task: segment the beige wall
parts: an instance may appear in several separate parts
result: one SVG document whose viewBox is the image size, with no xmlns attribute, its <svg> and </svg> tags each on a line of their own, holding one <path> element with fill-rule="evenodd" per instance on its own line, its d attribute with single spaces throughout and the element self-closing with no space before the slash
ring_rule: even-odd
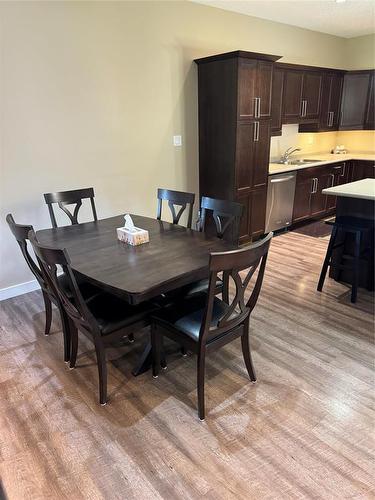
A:
<svg viewBox="0 0 375 500">
<path fill-rule="evenodd" d="M 90 186 L 95 188 L 99 218 L 129 211 L 149 215 L 155 214 L 155 190 L 159 186 L 198 192 L 197 171 L 198 156 L 197 139 L 197 82 L 194 58 L 229 50 L 240 49 L 284 55 L 283 61 L 341 68 L 347 65 L 344 39 L 185 2 L 0 2 L 0 101 L 1 193 L 0 234 L 1 252 L 0 289 L 32 279 L 19 254 L 17 247 L 4 223 L 5 213 L 12 212 L 19 223 L 32 223 L 36 228 L 49 227 L 49 219 L 42 198 L 44 192 Z M 172 147 L 172 134 L 183 134 L 183 148 Z"/>
<path fill-rule="evenodd" d="M 345 50 L 347 59 L 346 62 L 346 69 L 359 70 L 373 68 L 375 67 L 375 34 L 358 37 L 345 40 Z"/>
</svg>

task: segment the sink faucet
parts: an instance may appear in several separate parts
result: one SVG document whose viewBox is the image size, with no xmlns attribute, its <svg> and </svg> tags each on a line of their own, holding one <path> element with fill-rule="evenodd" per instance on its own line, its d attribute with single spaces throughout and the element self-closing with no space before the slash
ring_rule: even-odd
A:
<svg viewBox="0 0 375 500">
<path fill-rule="evenodd" d="M 280 162 L 281 163 L 287 164 L 290 156 L 295 152 L 297 151 L 301 151 L 301 148 L 296 148 L 290 147 L 284 152 L 285 153 L 281 155 Z"/>
</svg>

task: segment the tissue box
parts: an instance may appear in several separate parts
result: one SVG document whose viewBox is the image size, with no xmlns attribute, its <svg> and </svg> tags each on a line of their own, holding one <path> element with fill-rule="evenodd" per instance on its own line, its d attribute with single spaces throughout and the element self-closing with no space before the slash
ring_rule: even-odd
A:
<svg viewBox="0 0 375 500">
<path fill-rule="evenodd" d="M 117 236 L 119 240 L 127 243 L 134 246 L 141 245 L 141 244 L 149 242 L 149 232 L 140 228 L 136 227 L 129 229 L 123 228 L 117 228 Z"/>
</svg>

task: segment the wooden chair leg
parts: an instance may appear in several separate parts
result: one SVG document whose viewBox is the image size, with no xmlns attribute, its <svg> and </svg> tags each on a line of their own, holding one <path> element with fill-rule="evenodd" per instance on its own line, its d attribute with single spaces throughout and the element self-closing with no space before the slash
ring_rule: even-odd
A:
<svg viewBox="0 0 375 500">
<path fill-rule="evenodd" d="M 95 342 L 95 347 L 97 360 L 99 380 L 99 384 L 100 404 L 103 406 L 107 404 L 107 370 L 105 353 L 105 349 L 101 339 L 97 339 L 93 342 Z"/>
<path fill-rule="evenodd" d="M 323 286 L 325 279 L 327 271 L 331 257 L 332 256 L 333 248 L 336 238 L 338 230 L 337 226 L 333 226 L 333 227 L 329 243 L 324 261 L 319 280 L 317 288 L 318 291 L 322 291 Z"/>
<path fill-rule="evenodd" d="M 201 421 L 205 419 L 205 399 L 204 395 L 205 375 L 205 350 L 203 349 L 198 353 L 197 368 L 197 384 L 198 406 L 198 415 Z"/>
<path fill-rule="evenodd" d="M 45 335 L 49 335 L 52 321 L 52 304 L 50 299 L 47 293 L 43 291 L 43 293 L 42 291 L 45 308 Z"/>
<path fill-rule="evenodd" d="M 154 378 L 157 378 L 159 373 L 160 367 L 160 341 L 159 336 L 157 333 L 155 325 L 151 325 L 151 337 L 152 359 L 152 373 Z"/>
<path fill-rule="evenodd" d="M 354 261 L 353 270 L 353 276 L 351 296 L 351 303 L 355 303 L 357 299 L 357 293 L 359 278 L 360 258 L 361 236 L 361 232 L 357 231 L 355 235 Z"/>
<path fill-rule="evenodd" d="M 70 361 L 71 353 L 71 331 L 70 323 L 69 319 L 62 306 L 58 306 L 61 320 L 63 336 L 64 348 L 64 360 L 66 363 Z"/>
<path fill-rule="evenodd" d="M 241 337 L 241 343 L 243 356 L 246 367 L 251 381 L 254 382 L 256 381 L 256 376 L 254 367 L 252 361 L 250 349 L 249 336 L 249 332 L 248 328 L 247 328 Z"/>
<path fill-rule="evenodd" d="M 70 343 L 71 341 L 70 362 L 70 367 L 71 369 L 75 368 L 76 364 L 78 345 L 78 330 L 74 324 L 72 320 L 69 319 Z"/>
</svg>

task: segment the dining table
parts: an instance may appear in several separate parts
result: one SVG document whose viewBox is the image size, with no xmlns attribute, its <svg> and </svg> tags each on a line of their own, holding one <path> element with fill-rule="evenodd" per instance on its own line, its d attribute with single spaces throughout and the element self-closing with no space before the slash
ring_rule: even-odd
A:
<svg viewBox="0 0 375 500">
<path fill-rule="evenodd" d="M 124 226 L 124 214 L 100 220 L 55 228 L 39 230 L 36 234 L 41 245 L 67 249 L 71 262 L 72 269 L 81 277 L 108 292 L 117 295 L 130 304 L 135 305 L 155 298 L 161 295 L 209 276 L 209 256 L 211 252 L 229 251 L 237 248 L 232 243 L 183 226 L 148 217 L 131 214 L 135 226 L 149 231 L 149 242 L 136 247 L 118 240 L 116 229 Z M 138 363 L 132 373 L 136 376 L 148 370 L 151 363 L 151 346 L 149 340 Z"/>
</svg>

